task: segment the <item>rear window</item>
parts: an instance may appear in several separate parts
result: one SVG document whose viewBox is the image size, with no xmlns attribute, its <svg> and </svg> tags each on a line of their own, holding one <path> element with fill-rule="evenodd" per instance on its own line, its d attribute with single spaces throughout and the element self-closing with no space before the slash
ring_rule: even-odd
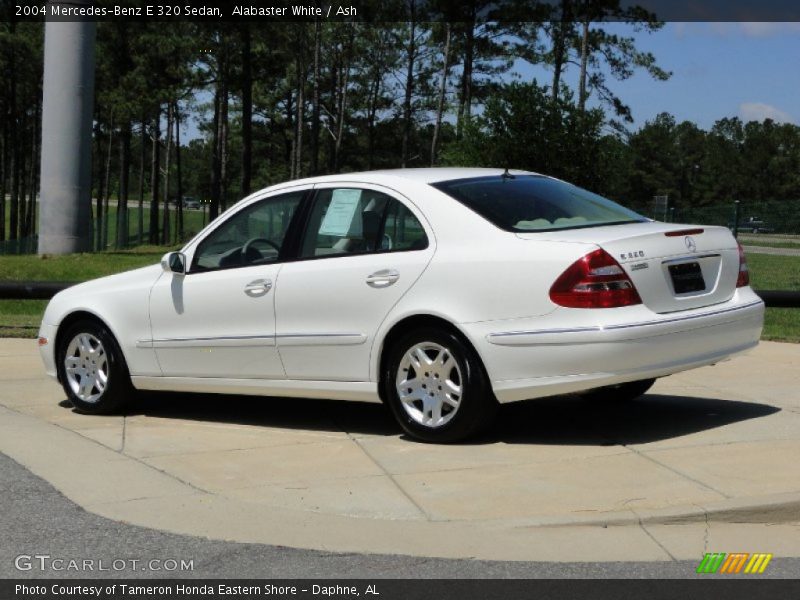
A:
<svg viewBox="0 0 800 600">
<path fill-rule="evenodd" d="M 648 219 L 612 201 L 569 183 L 535 175 L 521 175 L 507 176 L 494 176 L 445 181 L 432 184 L 436 188 L 464 204 L 497 226 L 508 231 L 521 232 L 549 231 L 648 221 Z"/>
</svg>

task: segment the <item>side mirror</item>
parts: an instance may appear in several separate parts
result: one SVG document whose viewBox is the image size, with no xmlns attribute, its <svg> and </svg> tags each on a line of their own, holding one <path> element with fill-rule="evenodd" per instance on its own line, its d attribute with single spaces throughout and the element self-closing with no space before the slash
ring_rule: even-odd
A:
<svg viewBox="0 0 800 600">
<path fill-rule="evenodd" d="M 186 256 L 181 252 L 169 252 L 162 257 L 161 261 L 161 265 L 164 271 L 182 275 L 186 274 Z"/>
</svg>

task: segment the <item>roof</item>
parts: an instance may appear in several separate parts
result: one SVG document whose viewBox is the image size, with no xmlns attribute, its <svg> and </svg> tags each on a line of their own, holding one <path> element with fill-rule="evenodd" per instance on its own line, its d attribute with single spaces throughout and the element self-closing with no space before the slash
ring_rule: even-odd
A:
<svg viewBox="0 0 800 600">
<path fill-rule="evenodd" d="M 270 189 L 278 189 L 284 187 L 325 182 L 334 182 L 339 181 L 373 183 L 385 182 L 386 178 L 395 179 L 402 179 L 429 184 L 443 181 L 484 176 L 499 175 L 505 172 L 505 168 L 482 168 L 444 167 L 442 168 L 422 168 L 394 169 L 367 171 L 320 176 L 284 182 L 270 187 Z M 519 170 L 508 170 L 512 174 L 532 174 L 531 172 Z"/>
<path fill-rule="evenodd" d="M 443 167 L 439 168 L 420 168 L 394 169 L 364 172 L 350 175 L 366 175 L 373 174 L 400 177 L 424 183 L 432 183 L 456 179 L 462 179 L 485 176 L 500 175 L 507 170 L 504 168 L 479 168 L 457 167 Z M 527 174 L 530 172 L 518 170 L 508 170 L 512 174 Z"/>
</svg>

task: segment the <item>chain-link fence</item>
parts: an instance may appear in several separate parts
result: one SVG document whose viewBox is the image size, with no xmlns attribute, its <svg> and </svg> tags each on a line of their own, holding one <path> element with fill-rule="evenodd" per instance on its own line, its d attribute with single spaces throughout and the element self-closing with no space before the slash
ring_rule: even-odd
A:
<svg viewBox="0 0 800 600">
<path fill-rule="evenodd" d="M 33 254 L 37 252 L 38 244 L 38 235 L 35 235 L 27 237 L 13 240 L 8 240 L 0 241 L 0 255 L 25 254 Z"/>
<path fill-rule="evenodd" d="M 92 233 L 91 246 L 94 251 L 128 249 L 132 249 L 142 245 L 149 245 L 150 215 L 149 205 L 141 210 L 134 206 L 128 209 L 127 226 L 128 234 L 126 243 L 117 244 L 117 229 L 119 225 L 117 217 L 117 208 L 115 204 L 109 206 L 107 215 L 102 219 L 96 218 L 96 205 L 92 204 Z M 182 235 L 178 230 L 178 218 L 177 209 L 174 203 L 170 203 L 168 246 L 185 242 L 192 238 L 209 222 L 209 206 L 205 202 L 198 207 L 184 208 L 182 212 L 183 224 Z M 38 250 L 38 235 L 31 236 L 10 241 L 8 206 L 7 206 L 5 240 L 0 241 L 0 255 L 35 254 Z M 159 214 L 156 240 L 163 240 L 163 204 Z"/>
<path fill-rule="evenodd" d="M 672 206 L 668 204 L 651 202 L 643 206 L 629 206 L 643 215 L 661 221 L 680 223 L 724 226 L 734 230 L 738 219 L 738 234 L 774 234 L 778 237 L 785 236 L 800 236 L 800 199 L 794 200 L 759 202 L 742 200 L 704 206 Z M 0 255 L 37 253 L 38 235 L 13 240 L 0 241 Z M 207 210 L 184 210 L 184 235 L 182 241 L 188 240 L 208 222 Z M 128 217 L 129 237 L 126 247 L 131 248 L 147 242 L 147 228 L 149 224 L 149 213 L 143 221 L 145 230 L 140 242 L 137 229 L 138 209 L 132 208 Z M 114 249 L 116 231 L 115 206 L 109 220 L 108 241 L 103 249 Z M 101 224 L 95 219 L 93 240 L 97 240 L 96 229 Z M 171 229 L 175 228 L 175 214 L 171 218 Z M 171 237 L 175 240 L 177 231 Z"/>
<path fill-rule="evenodd" d="M 704 206 L 675 206 L 664 208 L 654 202 L 637 209 L 641 214 L 660 221 L 692 224 L 715 225 L 738 229 L 738 233 L 796 235 L 800 235 L 800 199 L 794 200 L 761 202 L 744 200 Z"/>
</svg>

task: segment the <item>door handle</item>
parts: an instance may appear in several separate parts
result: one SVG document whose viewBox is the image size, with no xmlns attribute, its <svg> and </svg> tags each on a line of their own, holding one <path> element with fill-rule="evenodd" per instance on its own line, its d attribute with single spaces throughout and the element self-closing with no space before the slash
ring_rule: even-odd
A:
<svg viewBox="0 0 800 600">
<path fill-rule="evenodd" d="M 393 269 L 384 269 L 374 272 L 365 279 L 368 286 L 375 288 L 380 288 L 387 287 L 395 283 L 400 277 L 399 272 Z"/>
<path fill-rule="evenodd" d="M 251 297 L 259 297 L 267 294 L 270 290 L 272 286 L 271 280 L 267 279 L 258 279 L 247 284 L 244 289 L 245 294 Z"/>
</svg>

